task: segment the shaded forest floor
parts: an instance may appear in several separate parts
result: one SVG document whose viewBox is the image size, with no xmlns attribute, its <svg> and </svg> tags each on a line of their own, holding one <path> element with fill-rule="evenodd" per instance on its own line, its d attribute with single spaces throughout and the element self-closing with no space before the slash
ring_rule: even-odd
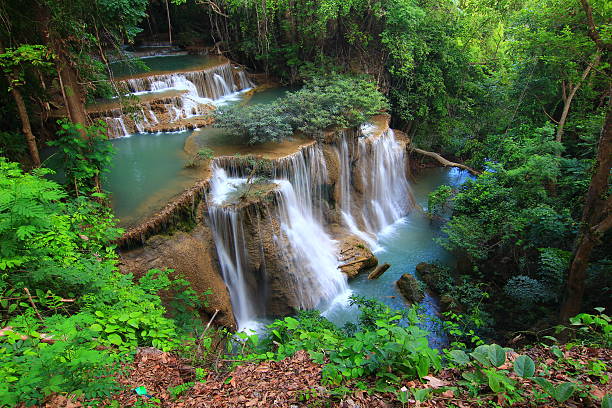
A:
<svg viewBox="0 0 612 408">
<path fill-rule="evenodd" d="M 185 361 L 175 355 L 150 348 L 139 349 L 132 363 L 127 366 L 118 381 L 125 391 L 115 396 L 111 406 L 232 408 L 237 407 L 282 407 L 291 408 L 314 407 L 355 408 L 402 407 L 394 392 L 370 393 L 357 389 L 341 397 L 320 384 L 322 366 L 311 361 L 307 353 L 303 350 L 279 362 L 268 361 L 243 364 L 230 371 L 221 369 L 217 372 L 208 373 L 204 382 L 195 382 L 194 369 Z M 446 369 L 433 376 L 425 376 L 422 381 L 408 381 L 403 384 L 408 389 L 430 388 L 436 390 L 425 403 L 409 399 L 405 406 L 434 407 L 512 406 L 517 407 L 600 407 L 602 396 L 612 391 L 612 386 L 605 379 L 610 377 L 612 357 L 612 349 L 577 347 L 568 350 L 558 349 L 555 354 L 549 347 L 538 346 L 521 351 L 539 363 L 537 373 L 554 384 L 571 381 L 581 384 L 579 390 L 565 403 L 535 402 L 539 387 L 530 380 L 517 377 L 512 371 L 512 362 L 517 353 L 510 353 L 505 365 L 499 368 L 508 370 L 510 377 L 524 390 L 525 400 L 513 404 L 503 396 L 491 393 L 486 387 L 480 389 L 477 397 L 471 396 L 462 382 L 462 371 L 458 369 Z M 71 401 L 62 395 L 56 395 L 48 399 L 46 407 L 76 408 L 83 406 L 79 401 Z M 138 395 L 134 390 L 138 387 L 146 387 L 147 395 Z M 182 389 L 181 395 L 176 396 L 178 389 Z"/>
</svg>

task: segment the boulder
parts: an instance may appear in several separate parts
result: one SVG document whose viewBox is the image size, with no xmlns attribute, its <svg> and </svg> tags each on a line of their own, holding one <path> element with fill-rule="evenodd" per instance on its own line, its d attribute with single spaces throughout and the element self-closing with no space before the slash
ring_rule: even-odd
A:
<svg viewBox="0 0 612 408">
<path fill-rule="evenodd" d="M 418 280 L 412 275 L 407 273 L 402 275 L 396 283 L 398 288 L 400 292 L 404 297 L 410 304 L 418 303 L 424 299 L 424 292 Z"/>
<path fill-rule="evenodd" d="M 340 244 L 340 252 L 339 259 L 342 263 L 339 268 L 341 272 L 345 273 L 349 279 L 355 277 L 360 273 L 369 269 L 376 267 L 378 260 L 368 247 L 365 241 L 353 235 L 350 235 L 343 238 Z"/>
<path fill-rule="evenodd" d="M 203 311 L 203 320 L 212 317 L 216 310 L 219 310 L 214 323 L 227 327 L 234 328 L 236 325 L 228 291 L 218 269 L 216 258 L 216 254 L 210 229 L 200 223 L 190 232 L 179 231 L 170 236 L 162 235 L 155 235 L 148 239 L 143 247 L 121 252 L 121 270 L 125 273 L 131 273 L 136 277 L 142 276 L 150 269 L 174 269 L 176 274 L 184 276 L 191 284 L 193 289 L 198 293 L 203 293 L 210 289 L 213 294 L 203 297 L 207 304 Z"/>
</svg>

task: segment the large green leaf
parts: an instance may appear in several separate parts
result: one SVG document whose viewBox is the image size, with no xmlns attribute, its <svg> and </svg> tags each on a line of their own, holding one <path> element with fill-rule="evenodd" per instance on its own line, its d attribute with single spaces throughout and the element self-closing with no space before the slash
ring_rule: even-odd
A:
<svg viewBox="0 0 612 408">
<path fill-rule="evenodd" d="M 514 369 L 515 373 L 521 377 L 525 378 L 532 377 L 535 372 L 535 365 L 532 359 L 528 356 L 524 355 L 519 355 L 514 362 Z"/>
<path fill-rule="evenodd" d="M 570 398 L 576 389 L 576 385 L 573 383 L 567 382 L 559 385 L 555 387 L 553 396 L 556 401 L 560 403 L 564 402 Z"/>
<path fill-rule="evenodd" d="M 489 345 L 488 353 L 488 357 L 491 362 L 495 367 L 499 367 L 505 363 L 506 358 L 506 354 L 502 347 L 496 344 Z"/>
</svg>

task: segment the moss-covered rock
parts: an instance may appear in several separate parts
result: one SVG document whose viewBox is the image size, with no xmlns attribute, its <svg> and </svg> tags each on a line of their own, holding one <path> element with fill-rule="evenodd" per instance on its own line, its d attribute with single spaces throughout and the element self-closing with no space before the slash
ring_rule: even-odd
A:
<svg viewBox="0 0 612 408">
<path fill-rule="evenodd" d="M 439 295 L 443 294 L 451 289 L 453 284 L 453 278 L 448 267 L 436 264 L 421 262 L 415 268 L 418 276 L 420 279 L 430 290 Z"/>
<path fill-rule="evenodd" d="M 424 299 L 424 292 L 419 281 L 412 275 L 407 273 L 402 275 L 396 283 L 398 288 L 400 292 L 404 297 L 410 304 L 418 303 Z"/>
</svg>

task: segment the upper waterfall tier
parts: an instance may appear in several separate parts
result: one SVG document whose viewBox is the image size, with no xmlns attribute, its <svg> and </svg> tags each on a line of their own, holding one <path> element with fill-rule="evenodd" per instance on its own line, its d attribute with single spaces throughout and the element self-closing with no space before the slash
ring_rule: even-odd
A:
<svg viewBox="0 0 612 408">
<path fill-rule="evenodd" d="M 238 98 L 241 92 L 251 89 L 254 85 L 243 70 L 232 66 L 228 59 L 221 57 L 205 57 L 189 56 L 173 57 L 169 56 L 149 59 L 165 61 L 164 70 L 154 65 L 152 71 L 148 73 L 141 72 L 131 76 L 127 75 L 119 76 L 114 81 L 119 91 L 138 97 L 136 104 L 132 102 L 128 113 L 124 111 L 123 102 L 118 98 L 94 104 L 87 108 L 92 118 L 99 118 L 107 123 L 110 138 L 122 137 L 134 133 L 183 130 L 189 128 L 201 127 L 209 124 L 211 120 L 208 114 L 215 106 Z M 175 58 L 190 57 L 190 64 L 177 67 L 176 71 L 169 70 Z"/>
<path fill-rule="evenodd" d="M 246 76 L 243 71 L 234 70 L 230 63 L 227 59 L 226 61 L 217 65 L 203 69 L 194 71 L 170 73 L 166 74 L 158 74 L 126 79 L 119 81 L 120 84 L 125 86 L 128 91 L 136 94 L 141 93 L 162 91 L 170 89 L 181 90 L 185 90 L 193 96 L 212 100 L 216 100 L 233 93 L 253 86 L 252 82 Z"/>
</svg>

